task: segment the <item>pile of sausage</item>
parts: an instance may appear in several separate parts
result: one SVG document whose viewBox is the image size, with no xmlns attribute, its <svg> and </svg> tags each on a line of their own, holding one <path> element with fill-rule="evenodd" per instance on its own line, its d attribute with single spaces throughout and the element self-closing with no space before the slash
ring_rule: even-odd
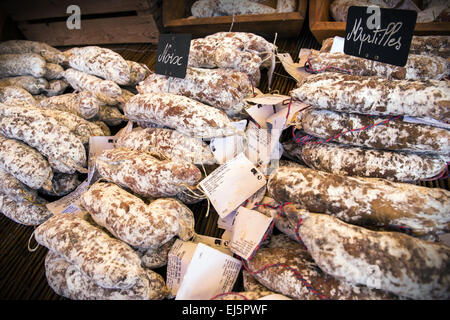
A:
<svg viewBox="0 0 450 320">
<path fill-rule="evenodd" d="M 405 70 L 380 63 L 367 69 L 375 74 L 366 74 L 363 60 L 341 54 L 329 54 L 326 47 L 311 57 L 312 71 L 291 93 L 293 99 L 307 103 L 310 107 L 297 115 L 296 131 L 284 144 L 286 156 L 297 163 L 292 166 L 281 166 L 269 176 L 267 204 L 276 207 L 282 205 L 282 209 L 271 213 L 265 207 L 257 210 L 274 216 L 282 214 L 274 225 L 296 243 L 299 254 L 280 250 L 284 258 L 275 258 L 274 249 L 261 249 L 249 263 L 250 271 L 259 270 L 264 264 L 285 263 L 296 267 L 309 285 L 307 290 L 298 275 L 280 267 L 276 271 L 264 270 L 256 275 L 268 289 L 299 298 L 358 299 L 358 295 L 371 299 L 449 299 L 450 285 L 449 275 L 450 248 L 438 240 L 438 236 L 450 231 L 450 192 L 444 189 L 422 187 L 415 184 L 418 180 L 441 177 L 445 174 L 450 152 L 449 146 L 450 136 L 448 129 L 450 93 L 448 82 L 441 74 L 448 75 L 447 56 L 441 57 L 435 53 L 444 52 L 445 41 L 439 42 L 433 37 L 414 37 L 412 50 L 421 42 L 422 57 L 410 55 L 409 60 L 429 57 L 444 64 L 436 73 L 436 78 L 430 78 L 435 66 L 430 63 L 415 71 L 418 78 L 404 77 Z M 426 119 L 428 124 L 406 122 L 406 116 Z M 358 286 L 358 294 L 349 289 L 345 289 L 348 284 Z M 327 281 L 342 281 L 338 290 Z M 413 65 L 406 65 L 406 74 L 412 74 Z M 337 69 L 324 67 L 337 64 Z M 400 79 L 393 74 L 404 74 Z M 330 39 L 325 42 L 329 49 Z"/>
<path fill-rule="evenodd" d="M 83 214 L 54 214 L 47 207 L 48 202 L 68 194 L 78 187 L 88 172 L 89 139 L 94 136 L 111 136 L 111 126 L 118 126 L 127 119 L 121 110 L 129 99 L 134 96 L 135 85 L 151 73 L 146 66 L 126 59 L 111 50 L 94 46 L 75 48 L 62 52 L 43 43 L 21 40 L 0 43 L 0 173 L 2 177 L 0 188 L 0 211 L 15 222 L 36 227 L 34 234 L 36 241 L 49 249 L 45 262 L 47 281 L 57 294 L 73 299 L 164 299 L 168 292 L 164 279 L 151 270 L 166 264 L 168 244 L 173 243 L 175 235 L 184 240 L 192 238 L 194 225 L 193 212 L 174 197 L 201 177 L 199 169 L 192 165 L 161 160 L 144 151 L 133 159 L 126 153 L 131 163 L 121 168 L 134 169 L 135 178 L 146 177 L 150 180 L 138 180 L 137 188 L 144 187 L 143 199 L 122 189 L 114 183 L 97 183 L 83 194 Z M 97 165 L 99 171 L 129 182 L 130 174 L 119 170 L 111 162 L 124 161 L 122 152 L 103 154 Z M 153 165 L 154 169 L 143 174 L 142 170 Z M 166 178 L 162 181 L 156 181 L 159 174 Z"/>
<path fill-rule="evenodd" d="M 72 299 L 163 299 L 171 296 L 163 278 L 154 269 L 167 265 L 168 254 L 176 238 L 188 242 L 194 235 L 194 214 L 188 206 L 205 199 L 198 186 L 206 166 L 219 167 L 208 143 L 210 139 L 240 134 L 232 121 L 245 119 L 246 99 L 254 96 L 254 86 L 259 80 L 261 69 L 269 67 L 275 47 L 255 34 L 225 32 L 192 40 L 189 65 L 185 79 L 171 78 L 153 73 L 139 63 L 127 61 L 111 50 L 93 46 L 71 49 L 61 52 L 42 43 L 13 41 L 0 44 L 0 70 L 2 74 L 0 103 L 1 212 L 18 223 L 37 226 L 33 235 L 39 244 L 49 249 L 45 262 L 47 282 L 57 294 Z M 277 294 L 296 299 L 450 299 L 450 249 L 439 241 L 437 236 L 450 231 L 450 192 L 442 189 L 419 187 L 410 182 L 439 175 L 445 169 L 450 152 L 448 128 L 405 122 L 403 116 L 411 116 L 448 122 L 449 88 L 445 79 L 449 70 L 438 55 L 449 48 L 430 38 L 414 38 L 421 50 L 427 50 L 431 70 L 418 70 L 413 59 L 426 59 L 423 52 L 410 56 L 410 66 L 400 70 L 381 64 L 375 68 L 376 74 L 364 74 L 361 62 L 347 56 L 325 57 L 330 40 L 310 60 L 315 63 L 346 63 L 344 69 L 356 69 L 360 74 L 322 72 L 309 76 L 291 92 L 292 98 L 309 104 L 309 108 L 297 114 L 297 136 L 284 144 L 284 156 L 294 161 L 280 160 L 280 167 L 270 174 L 267 185 L 257 197 L 260 201 L 253 209 L 275 218 L 275 228 L 261 244 L 252 258 L 244 262 L 243 278 L 244 291 L 221 295 L 221 299 L 256 299 Z M 95 170 L 96 176 L 81 196 L 82 213 L 51 215 L 42 196 L 61 196 L 75 190 L 87 172 L 88 162 L 91 173 Z M 88 159 L 90 136 L 111 136 L 108 127 L 130 121 L 114 138 L 114 148 L 103 151 Z M 54 95 L 48 90 L 50 69 L 59 71 L 70 93 Z M 19 77 L 35 80 L 35 86 L 18 81 L 12 86 L 11 79 Z"/>
</svg>

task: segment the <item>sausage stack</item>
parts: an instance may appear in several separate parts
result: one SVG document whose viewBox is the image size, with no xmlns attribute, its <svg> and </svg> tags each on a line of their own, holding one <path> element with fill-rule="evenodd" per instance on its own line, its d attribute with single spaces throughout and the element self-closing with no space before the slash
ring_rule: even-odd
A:
<svg viewBox="0 0 450 320">
<path fill-rule="evenodd" d="M 277 217 L 275 224 L 285 235 L 280 248 L 269 246 L 258 250 L 253 259 L 247 262 L 248 272 L 268 290 L 284 294 L 292 298 L 307 299 L 450 299 L 450 248 L 437 241 L 437 235 L 450 231 L 450 192 L 443 189 L 416 186 L 410 182 L 442 175 L 445 169 L 449 155 L 448 107 L 450 102 L 449 87 L 441 74 L 432 79 L 427 78 L 432 74 L 416 70 L 417 79 L 413 80 L 400 74 L 415 74 L 410 70 L 405 72 L 394 67 L 380 64 L 379 68 L 367 69 L 380 74 L 368 74 L 358 59 L 340 54 L 326 55 L 315 52 L 310 60 L 310 68 L 317 73 L 306 78 L 291 93 L 292 98 L 308 103 L 311 107 L 298 116 L 297 127 L 310 136 L 296 137 L 286 144 L 290 157 L 302 164 L 281 166 L 270 175 L 267 187 L 269 199 L 258 211 Z M 441 121 L 437 126 L 404 122 L 404 115 Z M 299 244 L 292 249 L 292 240 Z M 427 38 L 414 41 L 431 41 Z M 355 73 L 343 72 L 354 69 Z M 440 60 L 428 52 L 430 57 Z M 330 64 L 337 68 L 326 68 Z M 353 292 L 352 286 L 359 287 Z"/>
</svg>

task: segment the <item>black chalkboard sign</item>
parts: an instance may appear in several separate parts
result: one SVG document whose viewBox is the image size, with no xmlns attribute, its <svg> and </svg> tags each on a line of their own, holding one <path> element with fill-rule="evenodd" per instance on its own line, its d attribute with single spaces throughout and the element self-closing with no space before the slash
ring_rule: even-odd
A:
<svg viewBox="0 0 450 320">
<path fill-rule="evenodd" d="M 406 64 L 417 17 L 417 12 L 412 10 L 386 9 L 372 6 L 368 7 L 351 6 L 348 10 L 344 48 L 345 54 L 351 55 L 372 60 L 386 63 L 403 67 Z"/>
<path fill-rule="evenodd" d="M 192 37 L 191 34 L 160 34 L 159 36 L 156 60 L 155 69 L 155 73 L 167 76 L 181 78 L 185 78 L 190 49 L 190 45 Z"/>
</svg>

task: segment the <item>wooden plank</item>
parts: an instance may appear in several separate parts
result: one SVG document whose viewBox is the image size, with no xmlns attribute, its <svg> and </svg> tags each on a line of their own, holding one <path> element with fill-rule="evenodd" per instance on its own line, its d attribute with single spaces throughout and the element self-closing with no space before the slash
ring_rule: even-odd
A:
<svg viewBox="0 0 450 320">
<path fill-rule="evenodd" d="M 75 4 L 80 7 L 82 15 L 132 11 L 148 9 L 151 3 L 157 0 L 79 0 L 75 1 L 71 0 L 42 0 L 38 1 L 32 0 L 5 0 L 1 4 L 15 21 L 20 21 L 60 17 L 65 17 L 69 16 L 66 12 L 68 6 Z"/>
<path fill-rule="evenodd" d="M 324 39 L 336 36 L 345 36 L 346 22 L 337 22 L 330 19 L 329 10 L 331 0 L 318 0 L 316 1 L 310 1 L 309 14 L 309 21 L 310 29 L 317 41 L 321 43 Z M 450 35 L 450 22 L 433 22 L 431 23 L 417 23 L 414 32 L 415 35 Z"/>
<path fill-rule="evenodd" d="M 81 30 L 69 30 L 64 22 L 45 23 L 39 24 L 20 23 L 19 27 L 27 39 L 32 40 L 45 42 L 53 46 L 83 45 L 100 44 L 127 43 L 156 43 L 158 40 L 159 32 L 152 15 L 139 15 L 139 16 L 98 19 L 81 20 Z"/>
<path fill-rule="evenodd" d="M 186 18 L 184 14 L 186 6 L 186 1 L 163 0 L 163 23 L 166 31 L 173 32 L 185 32 L 193 34 L 196 37 L 223 31 L 229 31 L 233 23 L 233 31 L 251 32 L 262 35 L 273 35 L 276 31 L 280 37 L 289 37 L 296 36 L 301 32 L 306 15 L 308 0 L 299 0 L 299 7 L 296 12 L 288 13 L 267 14 L 255 15 L 239 15 L 234 17 L 230 16 L 224 16 L 205 18 Z M 175 10 L 175 2 L 178 6 Z"/>
</svg>

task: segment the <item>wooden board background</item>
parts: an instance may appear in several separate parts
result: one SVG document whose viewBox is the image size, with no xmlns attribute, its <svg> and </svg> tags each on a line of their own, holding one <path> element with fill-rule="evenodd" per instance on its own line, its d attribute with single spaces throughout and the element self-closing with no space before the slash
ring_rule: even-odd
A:
<svg viewBox="0 0 450 320">
<path fill-rule="evenodd" d="M 329 11 L 331 0 L 316 0 L 314 1 L 310 1 L 309 10 L 309 26 L 311 31 L 316 39 L 320 43 L 327 38 L 338 36 L 345 37 L 346 22 L 335 22 L 330 16 Z M 437 34 L 450 35 L 450 22 L 434 22 L 432 23 L 418 23 L 415 28 L 414 35 L 435 35 Z"/>
<path fill-rule="evenodd" d="M 81 0 L 77 1 L 63 0 L 56 1 L 52 0 L 35 1 L 31 0 L 6 0 L 0 2 L 0 6 L 7 12 L 27 39 L 44 42 L 54 46 L 103 44 L 120 43 L 157 43 L 160 29 L 162 25 L 162 0 Z M 81 29 L 67 29 L 66 21 L 70 14 L 66 12 L 68 6 L 74 4 L 79 5 L 81 13 Z"/>
<path fill-rule="evenodd" d="M 296 12 L 288 13 L 267 14 L 253 15 L 238 15 L 233 18 L 232 16 L 223 16 L 203 18 L 187 18 L 190 14 L 190 7 L 194 1 L 190 0 L 163 0 L 163 23 L 164 27 L 167 32 L 190 33 L 197 37 L 222 31 L 229 31 L 232 24 L 233 26 L 232 31 L 251 32 L 262 35 L 267 35 L 271 36 L 277 32 L 279 37 L 297 37 L 302 28 L 307 15 L 307 10 L 308 0 L 299 0 L 298 8 Z"/>
</svg>

